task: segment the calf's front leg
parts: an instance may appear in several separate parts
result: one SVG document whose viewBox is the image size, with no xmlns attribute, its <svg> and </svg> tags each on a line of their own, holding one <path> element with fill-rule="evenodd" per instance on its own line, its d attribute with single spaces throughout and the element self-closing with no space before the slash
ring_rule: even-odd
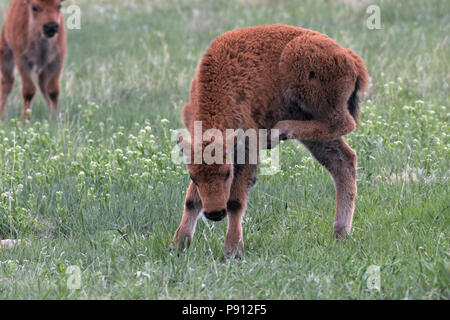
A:
<svg viewBox="0 0 450 320">
<path fill-rule="evenodd" d="M 171 249 L 175 249 L 176 246 L 181 252 L 187 246 L 189 246 L 196 228 L 197 221 L 199 216 L 202 209 L 202 205 L 201 200 L 198 193 L 197 188 L 192 181 L 191 181 L 186 194 L 184 212 L 182 217 L 181 222 L 173 238 L 172 244 L 170 246 Z"/>
<path fill-rule="evenodd" d="M 225 253 L 227 257 L 233 257 L 240 258 L 242 254 L 244 246 L 242 224 L 242 219 L 245 213 L 249 189 L 256 181 L 256 172 L 257 168 L 256 165 L 244 165 L 244 168 L 234 180 L 231 188 L 230 197 L 227 203 L 227 212 L 228 224 L 225 242 Z"/>
<path fill-rule="evenodd" d="M 11 50 L 4 41 L 0 39 L 0 72 L 1 86 L 0 109 L 0 120 L 5 118 L 6 114 L 6 105 L 8 97 L 12 91 L 15 79 L 14 72 L 14 61 L 13 54 Z"/>
<path fill-rule="evenodd" d="M 33 82 L 31 72 L 32 70 L 29 65 L 27 61 L 23 61 L 19 59 L 17 64 L 20 75 L 22 82 L 22 90 L 23 106 L 21 115 L 20 120 L 24 120 L 26 117 L 30 119 L 30 114 L 27 113 L 28 110 L 31 110 L 32 101 L 36 91 L 36 88 Z"/>
<path fill-rule="evenodd" d="M 62 59 L 58 57 L 39 73 L 39 86 L 42 93 L 50 110 L 51 115 L 52 119 L 55 119 L 57 107 L 58 107 L 58 100 L 60 92 L 60 78 L 63 66 Z"/>
</svg>

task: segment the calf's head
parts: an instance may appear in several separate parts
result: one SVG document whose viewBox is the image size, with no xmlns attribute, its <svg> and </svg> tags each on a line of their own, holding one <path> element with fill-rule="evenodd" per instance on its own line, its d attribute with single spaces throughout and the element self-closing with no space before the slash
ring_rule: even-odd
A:
<svg viewBox="0 0 450 320">
<path fill-rule="evenodd" d="M 60 28 L 62 2 L 65 0 L 24 0 L 28 7 L 30 14 L 30 18 L 32 23 L 39 31 L 43 35 L 48 38 L 52 38 L 58 33 Z"/>
<path fill-rule="evenodd" d="M 226 217 L 227 213 L 227 203 L 230 197 L 230 192 L 233 179 L 233 165 L 223 143 L 214 141 L 208 144 L 202 143 L 196 146 L 190 145 L 192 144 L 180 137 L 177 143 L 185 156 L 190 157 L 190 162 L 187 166 L 192 182 L 196 187 L 202 203 L 205 217 L 213 221 L 219 221 Z M 208 157 L 208 150 L 213 150 L 210 154 L 216 161 L 211 161 Z M 197 164 L 195 158 L 202 160 Z M 199 153 L 202 153 L 202 158 L 199 158 Z M 223 152 L 216 153 L 219 150 L 223 150 Z M 197 152 L 197 158 L 195 155 Z"/>
</svg>

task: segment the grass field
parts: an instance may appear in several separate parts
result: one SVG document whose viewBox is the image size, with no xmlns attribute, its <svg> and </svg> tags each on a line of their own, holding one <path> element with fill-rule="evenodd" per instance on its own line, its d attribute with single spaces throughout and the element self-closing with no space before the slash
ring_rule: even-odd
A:
<svg viewBox="0 0 450 320">
<path fill-rule="evenodd" d="M 17 123 L 21 108 L 19 78 L 9 101 L 8 120 L 0 123 L 0 238 L 26 239 L 31 245 L 0 251 L 0 299 L 366 299 L 450 299 L 449 119 L 450 4 L 447 0 L 379 1 L 382 30 L 368 30 L 366 8 L 372 1 L 286 1 L 243 0 L 237 1 L 77 0 L 83 12 L 81 30 L 68 31 L 69 52 L 63 78 L 61 103 L 57 120 L 49 121 L 49 112 L 40 94 L 35 100 L 31 122 Z M 169 251 L 168 246 L 181 218 L 184 196 L 189 179 L 184 166 L 173 164 L 169 157 L 174 144 L 170 141 L 171 129 L 182 128 L 180 110 L 188 99 L 189 87 L 198 61 L 212 39 L 225 31 L 244 26 L 275 23 L 303 26 L 325 33 L 342 45 L 351 48 L 364 58 L 372 80 L 370 92 L 362 107 L 361 127 L 348 136 L 349 143 L 358 153 L 358 195 L 351 239 L 335 243 L 332 232 L 335 198 L 331 177 L 298 143 L 288 142 L 281 145 L 281 171 L 271 176 L 261 176 L 252 191 L 244 224 L 245 255 L 242 260 L 221 262 L 226 222 L 212 223 L 200 218 L 192 247 L 180 257 Z M 366 270 L 373 265 L 380 267 L 381 291 L 368 289 Z M 71 266 L 79 266 L 81 273 L 80 289 L 73 290 L 67 284 L 74 280 Z M 3 23 L 7 0 L 0 2 L 0 19 Z"/>
</svg>

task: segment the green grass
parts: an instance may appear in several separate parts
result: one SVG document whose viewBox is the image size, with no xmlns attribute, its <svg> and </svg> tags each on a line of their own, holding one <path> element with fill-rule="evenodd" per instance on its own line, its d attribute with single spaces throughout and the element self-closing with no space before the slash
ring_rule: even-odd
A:
<svg viewBox="0 0 450 320">
<path fill-rule="evenodd" d="M 155 1 L 78 0 L 83 12 L 82 29 L 68 31 L 69 52 L 62 83 L 62 98 L 57 121 L 48 121 L 49 113 L 40 95 L 34 102 L 32 121 L 19 125 L 16 120 L 21 108 L 19 79 L 9 102 L 8 121 L 0 123 L 0 237 L 26 239 L 32 246 L 0 251 L 0 299 L 291 299 L 450 299 L 449 196 L 449 62 L 450 6 L 448 1 L 380 1 L 382 30 L 368 30 L 365 25 L 367 2 L 357 1 Z M 169 139 L 172 129 L 181 128 L 180 110 L 188 95 L 197 62 L 212 39 L 225 31 L 239 27 L 274 23 L 296 25 L 324 32 L 344 46 L 352 48 L 365 59 L 373 85 L 363 106 L 361 128 L 348 136 L 349 143 L 358 152 L 358 192 L 352 238 L 336 243 L 331 235 L 335 202 L 333 183 L 328 173 L 316 163 L 302 146 L 293 142 L 283 143 L 281 150 L 281 171 L 273 176 L 261 176 L 251 195 L 244 223 L 245 254 L 242 260 L 221 262 L 226 222 L 214 224 L 201 219 L 191 248 L 179 257 L 169 251 L 168 246 L 181 218 L 184 195 L 189 179 L 184 167 L 171 163 L 170 153 L 174 145 Z M 381 290 L 368 290 L 365 273 L 370 265 L 381 266 Z M 81 289 L 71 291 L 67 286 L 67 268 L 74 265 L 81 269 Z M 0 5 L 0 23 L 3 19 L 7 4 L 4 0 Z"/>
</svg>

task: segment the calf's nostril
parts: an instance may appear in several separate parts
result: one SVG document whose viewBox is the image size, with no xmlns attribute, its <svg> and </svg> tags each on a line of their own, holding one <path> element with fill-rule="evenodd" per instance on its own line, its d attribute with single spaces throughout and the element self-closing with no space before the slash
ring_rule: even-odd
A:
<svg viewBox="0 0 450 320">
<path fill-rule="evenodd" d="M 52 34 L 57 33 L 59 29 L 59 25 L 58 24 L 54 22 L 52 22 L 45 24 L 43 27 L 45 33 L 48 34 Z"/>
</svg>

